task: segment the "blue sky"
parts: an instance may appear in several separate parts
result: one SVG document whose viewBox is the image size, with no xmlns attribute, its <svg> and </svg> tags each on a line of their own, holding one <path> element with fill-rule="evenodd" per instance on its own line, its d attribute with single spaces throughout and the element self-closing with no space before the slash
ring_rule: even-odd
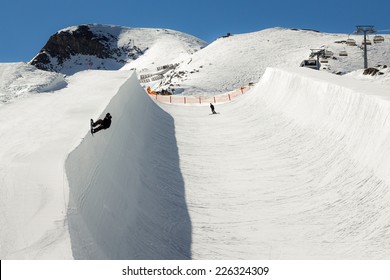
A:
<svg viewBox="0 0 390 280">
<path fill-rule="evenodd" d="M 324 32 L 335 33 L 350 33 L 354 31 L 355 25 L 362 24 L 374 25 L 377 30 L 390 30 L 390 0 L 385 0 L 315 1 L 247 0 L 232 0 L 228 1 L 216 0 L 195 0 L 191 1 L 175 0 L 156 1 L 108 0 L 0 0 L 0 62 L 10 62 L 29 61 L 44 45 L 50 36 L 60 29 L 70 26 L 88 23 L 112 24 L 130 27 L 143 27 L 166 28 L 184 32 L 210 42 L 229 32 L 235 34 L 251 32 L 273 27 L 280 27 L 314 29 Z"/>
</svg>

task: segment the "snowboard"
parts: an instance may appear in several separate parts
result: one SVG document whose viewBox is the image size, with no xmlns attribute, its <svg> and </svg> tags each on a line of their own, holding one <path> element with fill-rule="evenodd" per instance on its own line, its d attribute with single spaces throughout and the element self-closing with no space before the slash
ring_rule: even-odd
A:
<svg viewBox="0 0 390 280">
<path fill-rule="evenodd" d="M 93 127 L 93 122 L 94 124 L 93 119 L 91 119 L 90 122 L 90 129 L 92 136 L 94 134 Z"/>
</svg>

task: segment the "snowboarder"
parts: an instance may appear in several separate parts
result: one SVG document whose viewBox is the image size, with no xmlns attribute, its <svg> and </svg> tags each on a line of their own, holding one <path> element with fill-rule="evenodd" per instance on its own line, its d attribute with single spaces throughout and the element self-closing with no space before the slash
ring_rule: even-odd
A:
<svg viewBox="0 0 390 280">
<path fill-rule="evenodd" d="M 210 104 L 210 106 L 212 113 L 213 114 L 217 114 L 215 111 L 214 106 L 211 102 Z"/>
<path fill-rule="evenodd" d="M 94 123 L 92 118 L 91 121 L 91 133 L 93 134 L 101 130 L 101 129 L 105 129 L 109 128 L 111 124 L 111 120 L 112 116 L 111 117 L 110 113 L 107 113 L 104 119 L 100 119 L 95 122 Z M 99 127 L 95 128 L 93 128 L 97 126 Z"/>
</svg>

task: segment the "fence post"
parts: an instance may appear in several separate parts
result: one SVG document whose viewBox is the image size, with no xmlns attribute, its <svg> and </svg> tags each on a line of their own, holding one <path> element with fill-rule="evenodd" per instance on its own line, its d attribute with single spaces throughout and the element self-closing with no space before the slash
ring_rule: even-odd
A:
<svg viewBox="0 0 390 280">
<path fill-rule="evenodd" d="M 172 96 L 170 96 L 170 103 L 172 103 Z"/>
<path fill-rule="evenodd" d="M 184 104 L 186 104 L 186 97 L 184 97 Z"/>
<path fill-rule="evenodd" d="M 199 102 L 201 105 L 201 97 L 199 97 Z"/>
<path fill-rule="evenodd" d="M 215 96 L 214 95 L 214 99 L 213 97 L 214 101 L 215 104 L 216 102 Z"/>
<path fill-rule="evenodd" d="M 229 99 L 229 101 L 231 101 L 231 97 L 229 93 L 228 95 Z"/>
</svg>

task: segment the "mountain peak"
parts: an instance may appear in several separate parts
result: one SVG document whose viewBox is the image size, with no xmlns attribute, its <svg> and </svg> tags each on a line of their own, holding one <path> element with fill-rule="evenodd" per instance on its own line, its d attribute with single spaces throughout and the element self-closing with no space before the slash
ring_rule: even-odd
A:
<svg viewBox="0 0 390 280">
<path fill-rule="evenodd" d="M 29 63 L 40 69 L 50 71 L 60 72 L 66 74 L 72 74 L 76 72 L 90 68 L 108 70 L 115 70 L 119 69 L 129 62 L 135 60 L 142 55 L 159 39 L 165 36 L 177 37 L 179 39 L 192 38 L 191 43 L 198 44 L 199 49 L 205 43 L 201 40 L 186 34 L 171 30 L 163 29 L 141 28 L 131 28 L 112 25 L 92 24 L 83 24 L 85 25 L 73 26 L 60 30 L 51 36 L 45 45 L 35 57 Z"/>
</svg>

